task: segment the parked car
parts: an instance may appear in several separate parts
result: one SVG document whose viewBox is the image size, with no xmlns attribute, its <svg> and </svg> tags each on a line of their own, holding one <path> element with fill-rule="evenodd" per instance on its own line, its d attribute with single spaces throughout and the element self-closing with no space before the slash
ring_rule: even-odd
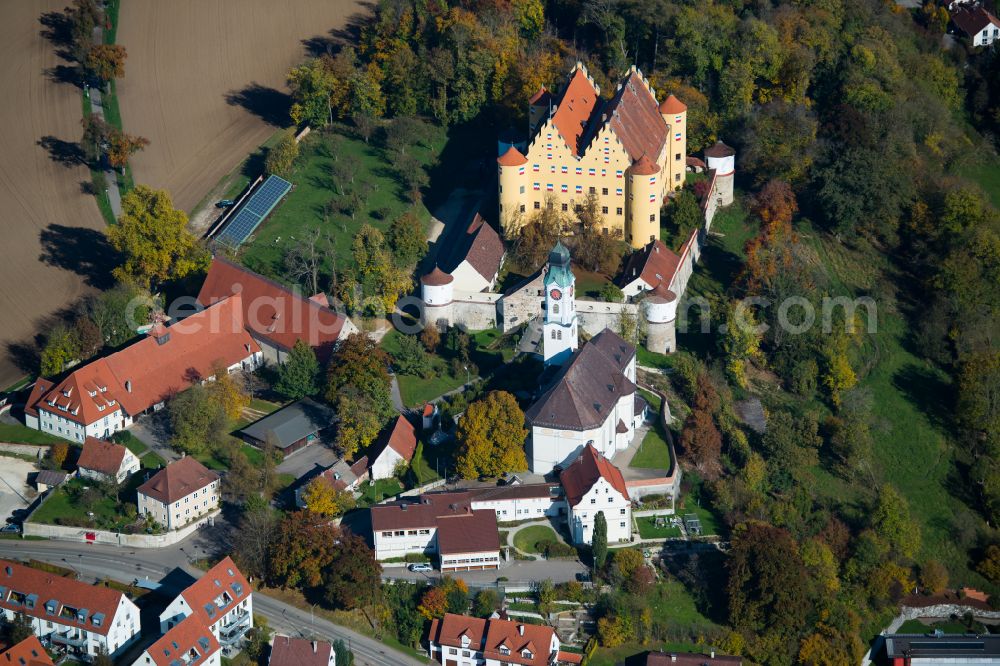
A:
<svg viewBox="0 0 1000 666">
<path fill-rule="evenodd" d="M 433 567 L 429 564 L 425 563 L 415 563 L 409 565 L 408 569 L 412 572 L 429 572 L 433 571 Z"/>
<path fill-rule="evenodd" d="M 0 528 L 0 533 L 13 533 L 17 534 L 20 533 L 21 529 L 19 525 L 14 523 L 10 523 Z"/>
<path fill-rule="evenodd" d="M 217 208 L 225 208 L 233 206 L 235 203 L 235 201 L 231 199 L 224 199 L 217 202 L 216 205 Z"/>
<path fill-rule="evenodd" d="M 575 577 L 578 582 L 591 582 L 591 576 L 589 572 L 578 572 Z"/>
</svg>

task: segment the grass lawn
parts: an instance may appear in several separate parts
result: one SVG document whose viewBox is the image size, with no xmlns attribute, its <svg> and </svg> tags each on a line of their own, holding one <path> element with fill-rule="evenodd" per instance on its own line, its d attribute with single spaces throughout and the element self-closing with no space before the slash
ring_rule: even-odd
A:
<svg viewBox="0 0 1000 666">
<path fill-rule="evenodd" d="M 722 534 L 722 525 L 720 519 L 708 508 L 704 505 L 704 501 L 699 505 L 694 498 L 690 495 L 682 497 L 679 507 L 676 510 L 676 514 L 682 517 L 687 514 L 696 514 L 700 520 L 703 536 L 719 535 Z"/>
<path fill-rule="evenodd" d="M 203 452 L 198 454 L 194 454 L 194 458 L 210 469 L 218 471 L 228 470 L 228 468 L 225 462 L 216 457 L 213 452 Z M 241 450 L 246 456 L 251 465 L 256 467 L 261 465 L 264 459 L 262 451 L 244 442 L 241 446 Z"/>
<path fill-rule="evenodd" d="M 554 542 L 558 541 L 558 537 L 554 530 L 547 526 L 540 525 L 525 528 L 521 530 L 514 535 L 513 542 L 514 547 L 526 553 L 540 553 L 543 551 L 536 547 L 539 542 Z"/>
<path fill-rule="evenodd" d="M 358 501 L 360 505 L 370 506 L 386 499 L 397 495 L 403 491 L 403 487 L 397 479 L 392 478 L 390 479 L 379 479 L 375 483 L 367 482 L 361 485 L 359 489 L 362 494 Z"/>
<path fill-rule="evenodd" d="M 116 498 L 106 496 L 95 502 L 88 508 L 74 501 L 70 494 L 71 490 L 80 490 L 93 483 L 78 479 L 71 479 L 56 489 L 48 496 L 31 516 L 31 521 L 46 524 L 58 524 L 57 518 L 85 521 L 89 520 L 88 511 L 94 512 L 93 521 L 95 527 L 109 527 L 118 523 L 121 517 L 118 511 Z"/>
<path fill-rule="evenodd" d="M 587 271 L 578 266 L 574 266 L 573 271 L 576 283 L 576 292 L 580 298 L 595 300 L 601 300 L 600 293 L 601 288 L 606 284 L 611 283 L 611 280 L 603 274 Z"/>
<path fill-rule="evenodd" d="M 640 535 L 644 539 L 661 539 L 677 537 L 681 537 L 681 531 L 677 526 L 656 527 L 656 523 L 655 516 L 643 516 L 635 518 Z"/>
<path fill-rule="evenodd" d="M 439 355 L 430 355 L 432 372 L 429 377 L 401 374 L 396 374 L 403 403 L 408 407 L 417 407 L 442 395 L 460 387 L 475 376 L 462 371 L 456 377 L 451 374 L 449 363 Z M 492 344 L 496 338 L 493 334 L 494 328 L 473 335 L 473 358 L 478 361 L 481 346 Z M 392 356 L 399 351 L 399 341 L 404 334 L 392 329 L 381 340 L 381 347 Z M 489 350 L 482 353 L 494 355 L 499 360 L 499 351 Z"/>
<path fill-rule="evenodd" d="M 977 183 L 989 196 L 995 207 L 1000 208 L 1000 164 L 994 156 L 985 156 L 960 166 L 957 170 L 960 175 Z"/>
<path fill-rule="evenodd" d="M 0 441 L 8 443 L 19 443 L 39 445 L 50 445 L 59 442 L 64 442 L 69 443 L 68 441 L 25 426 L 13 424 L 0 423 Z"/>
<path fill-rule="evenodd" d="M 415 455 L 411 463 L 411 469 L 418 485 L 426 484 L 441 478 L 435 469 L 436 463 L 436 459 L 441 456 L 440 447 L 434 447 L 424 443 L 418 449 L 421 454 L 419 457 Z"/>
<path fill-rule="evenodd" d="M 669 447 L 659 419 L 657 419 L 647 432 L 629 466 L 639 468 L 670 469 L 670 456 Z"/>
<path fill-rule="evenodd" d="M 946 634 L 955 634 L 960 635 L 971 631 L 977 633 L 985 634 L 990 633 L 986 627 L 980 623 L 974 622 L 971 628 L 961 622 L 955 621 L 943 621 L 926 624 L 917 619 L 912 619 L 903 623 L 896 632 L 900 634 L 927 634 L 932 633 L 936 630 L 940 630 Z"/>
<path fill-rule="evenodd" d="M 150 449 L 145 443 L 140 440 L 132 433 L 128 431 L 121 431 L 112 438 L 116 442 L 124 445 L 139 458 L 143 467 L 150 469 L 155 469 L 166 465 L 166 461 L 158 454 Z"/>
<path fill-rule="evenodd" d="M 244 245 L 242 262 L 253 270 L 281 280 L 285 277 L 284 261 L 292 247 L 312 229 L 321 228 L 330 233 L 338 270 L 353 269 L 352 242 L 362 224 L 369 223 L 385 232 L 394 218 L 411 209 L 423 223 L 429 223 L 430 215 L 423 203 L 412 204 L 392 167 L 393 161 L 377 144 L 374 138 L 368 143 L 335 130 L 315 131 L 302 141 L 300 155 L 286 179 L 293 183 L 293 189 L 257 230 L 252 241 Z M 432 127 L 428 133 L 434 136 L 427 142 L 432 146 L 413 146 L 406 150 L 426 168 L 434 163 L 445 139 L 443 130 Z M 360 209 L 352 216 L 338 212 L 327 214 L 326 209 L 331 200 L 346 199 L 352 189 L 362 195 Z M 335 158 L 353 166 L 354 181 L 343 184 L 344 196 L 336 188 L 331 174 Z"/>
</svg>

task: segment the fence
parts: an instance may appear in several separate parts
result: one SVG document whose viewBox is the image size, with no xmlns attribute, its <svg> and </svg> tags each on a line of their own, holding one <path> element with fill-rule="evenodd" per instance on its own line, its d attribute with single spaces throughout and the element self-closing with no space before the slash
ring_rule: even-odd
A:
<svg viewBox="0 0 1000 666">
<path fill-rule="evenodd" d="M 78 527 L 51 525 L 28 522 L 23 523 L 23 537 L 35 536 L 58 540 L 73 541 L 86 543 L 107 544 L 133 548 L 156 548 L 173 545 L 182 541 L 202 527 L 214 524 L 214 520 L 221 512 L 217 510 L 179 529 L 158 535 L 136 534 L 126 534 L 104 530 L 96 530 Z"/>
</svg>

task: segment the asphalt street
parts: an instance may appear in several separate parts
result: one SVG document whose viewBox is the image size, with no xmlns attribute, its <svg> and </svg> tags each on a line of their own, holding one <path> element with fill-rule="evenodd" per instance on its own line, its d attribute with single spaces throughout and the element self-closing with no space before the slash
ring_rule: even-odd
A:
<svg viewBox="0 0 1000 666">
<path fill-rule="evenodd" d="M 135 578 L 148 577 L 156 581 L 177 567 L 196 577 L 200 576 L 203 572 L 191 566 L 188 561 L 205 556 L 200 546 L 189 543 L 181 546 L 152 550 L 134 550 L 109 546 L 91 545 L 68 542 L 0 540 L 0 556 L 38 559 L 71 568 L 85 581 L 109 578 L 129 584 Z M 415 666 L 426 663 L 398 652 L 373 639 L 312 615 L 310 611 L 289 605 L 258 592 L 254 594 L 254 612 L 267 617 L 271 627 L 282 633 L 296 636 L 315 637 L 332 641 L 338 638 L 348 643 L 358 666 Z"/>
</svg>

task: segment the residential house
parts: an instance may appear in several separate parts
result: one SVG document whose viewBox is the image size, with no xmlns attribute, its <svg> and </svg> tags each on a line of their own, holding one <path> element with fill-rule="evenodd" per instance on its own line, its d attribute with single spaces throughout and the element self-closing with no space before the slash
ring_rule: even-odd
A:
<svg viewBox="0 0 1000 666">
<path fill-rule="evenodd" d="M 161 632 L 166 633 L 190 616 L 195 616 L 200 623 L 208 627 L 212 636 L 222 646 L 223 651 L 231 654 L 241 643 L 245 635 L 253 626 L 253 611 L 252 590 L 249 583 L 230 558 L 226 557 L 175 598 L 159 616 Z"/>
<path fill-rule="evenodd" d="M 100 358 L 75 369 L 55 386 L 40 381 L 32 391 L 26 410 L 26 424 L 47 433 L 81 443 L 88 437 L 104 438 L 131 425 L 135 417 L 145 412 L 162 408 L 167 400 L 196 383 L 212 379 L 219 365 L 228 372 L 256 369 L 262 362 L 261 348 L 243 327 L 243 307 L 241 297 L 237 294 L 170 326 L 155 325 L 146 337 L 108 356 Z"/>
<path fill-rule="evenodd" d="M 240 432 L 244 440 L 260 449 L 269 441 L 286 456 L 321 439 L 326 431 L 336 423 L 336 413 L 329 407 L 305 397 L 288 405 L 243 428 Z"/>
<path fill-rule="evenodd" d="M 336 653 L 330 643 L 326 642 L 286 636 L 278 634 L 274 636 L 271 647 L 268 666 L 336 666 Z"/>
<path fill-rule="evenodd" d="M 149 516 L 169 530 L 174 530 L 217 510 L 221 499 L 220 477 L 189 455 L 169 464 L 136 489 L 139 516 Z"/>
<path fill-rule="evenodd" d="M 78 469 L 78 474 L 81 478 L 90 479 L 100 482 L 122 483 L 141 468 L 139 458 L 126 447 L 122 445 L 109 442 L 88 436 L 85 440 L 77 465 Z"/>
<path fill-rule="evenodd" d="M 595 197 L 605 223 L 603 232 L 620 236 L 635 249 L 660 236 L 660 208 L 665 197 L 683 185 L 686 166 L 686 106 L 671 94 L 658 104 L 654 90 L 634 66 L 628 71 L 609 100 L 604 100 L 585 66 L 578 61 L 561 93 L 555 96 L 542 87 L 528 103 L 529 141 L 524 154 L 511 144 L 498 159 L 499 211 L 505 236 L 511 238 L 529 216 L 544 206 L 554 206 L 567 213 L 586 203 L 588 197 Z"/>
<path fill-rule="evenodd" d="M 602 511 L 607 525 L 607 542 L 611 544 L 630 541 L 632 532 L 631 500 L 621 472 L 593 446 L 588 444 L 583 451 L 559 476 L 566 496 L 570 532 L 575 543 L 592 544 L 594 522 L 598 513 Z"/>
<path fill-rule="evenodd" d="M 343 492 L 347 491 L 355 493 L 362 482 L 368 479 L 368 456 L 363 456 L 350 465 L 343 458 L 339 459 L 331 466 L 298 486 L 295 490 L 296 505 L 301 508 L 308 508 L 303 498 L 303 494 L 306 488 L 313 480 L 318 478 L 330 484 L 335 490 Z"/>
<path fill-rule="evenodd" d="M 449 613 L 442 618 L 432 620 L 428 636 L 429 652 L 432 660 L 445 666 L 499 666 L 503 665 L 550 666 L 581 663 L 582 655 L 562 651 L 560 641 L 554 630 L 549 626 L 528 624 L 504 619 L 485 619 Z"/>
<path fill-rule="evenodd" d="M 191 614 L 170 629 L 151 645 L 133 662 L 131 666 L 221 666 L 221 647 L 218 640 L 199 615 Z"/>
<path fill-rule="evenodd" d="M 686 653 L 655 651 L 651 651 L 625 659 L 625 666 L 739 666 L 743 663 L 741 657 L 722 655 L 712 651 L 707 654 L 697 653 Z"/>
<path fill-rule="evenodd" d="M 409 465 L 417 445 L 416 429 L 406 416 L 399 415 L 381 434 L 372 447 L 368 456 L 371 481 L 393 478 L 397 467 L 401 465 Z"/>
<path fill-rule="evenodd" d="M 529 467 L 535 474 L 548 474 L 558 467 L 564 467 L 574 460 L 586 446 L 593 445 L 607 458 L 627 448 L 634 438 L 636 429 L 645 420 L 646 404 L 636 390 L 636 348 L 609 329 L 605 329 L 574 352 L 555 374 L 549 386 L 524 414 L 532 435 L 527 450 Z"/>
<path fill-rule="evenodd" d="M 967 5 L 956 8 L 951 15 L 951 19 L 955 26 L 969 37 L 971 44 L 975 47 L 989 46 L 1000 37 L 1000 20 L 979 4 Z"/>
<path fill-rule="evenodd" d="M 30 618 L 34 634 L 45 644 L 63 648 L 74 658 L 90 661 L 96 655 L 104 651 L 115 659 L 138 639 L 141 630 L 139 608 L 120 591 L 99 585 L 95 585 L 32 568 L 7 560 L 0 560 L 0 617 L 10 622 L 18 612 Z"/>
<path fill-rule="evenodd" d="M 36 636 L 32 635 L 4 651 L 0 651 L 0 666 L 54 666 L 53 662 Z"/>
<path fill-rule="evenodd" d="M 938 633 L 918 634 L 890 634 L 877 637 L 877 647 L 872 650 L 874 658 L 873 662 L 882 666 L 932 666 L 936 664 L 947 665 L 961 664 L 983 666 L 1000 664 L 1000 635 L 962 635 Z"/>
<path fill-rule="evenodd" d="M 246 328 L 263 350 L 265 361 L 282 364 L 296 341 L 303 340 L 314 349 L 321 363 L 326 363 L 337 341 L 359 331 L 347 316 L 331 308 L 325 294 L 316 294 L 310 298 L 217 255 L 213 260 L 198 296 L 198 302 L 206 307 L 237 294 L 241 295 L 242 318 Z"/>
</svg>

